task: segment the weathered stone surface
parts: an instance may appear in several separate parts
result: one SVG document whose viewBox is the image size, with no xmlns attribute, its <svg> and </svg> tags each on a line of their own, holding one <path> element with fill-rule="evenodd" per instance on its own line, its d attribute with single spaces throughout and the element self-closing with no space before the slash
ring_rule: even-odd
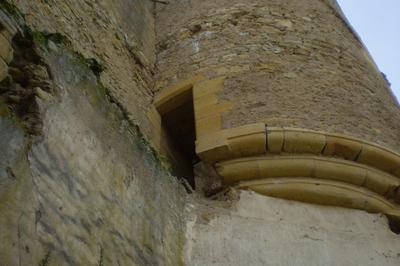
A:
<svg viewBox="0 0 400 266">
<path fill-rule="evenodd" d="M 158 25 L 157 29 L 158 53 L 158 85 L 157 89 L 161 90 L 168 85 L 198 74 L 211 78 L 220 75 L 226 76 L 224 87 L 219 93 L 219 101 L 229 101 L 234 103 L 232 108 L 222 114 L 222 128 L 231 128 L 252 123 L 262 122 L 269 126 L 302 128 L 349 135 L 384 145 L 395 150 L 400 150 L 400 114 L 398 105 L 382 75 L 368 56 L 366 51 L 356 35 L 342 17 L 335 1 L 313 0 L 286 1 L 278 0 L 269 1 L 255 0 L 244 1 L 238 0 L 200 0 L 186 1 L 172 0 L 169 5 L 158 5 L 157 10 Z"/>
<path fill-rule="evenodd" d="M 4 265 L 19 265 L 21 262 L 21 258 L 25 256 L 36 238 L 32 233 L 34 229 L 35 217 L 35 212 L 31 204 L 35 199 L 32 189 L 33 186 L 29 171 L 27 156 L 27 147 L 28 141 L 24 136 L 24 132 L 18 124 L 4 113 L 0 113 L 0 213 L 0 263 Z M 31 264 L 32 260 L 28 259 L 25 265 Z M 41 247 L 38 247 L 37 253 L 42 253 Z M 0 106 L 3 110 L 3 103 L 0 102 Z M 27 224 L 27 219 L 32 222 Z"/>
<path fill-rule="evenodd" d="M 48 46 L 40 53 L 52 74 L 55 89 L 50 96 L 36 99 L 42 122 L 41 134 L 37 137 L 30 137 L 5 112 L 0 118 L 0 184 L 0 265 L 36 265 L 45 262 L 49 265 L 178 265 L 182 263 L 184 239 L 183 232 L 184 228 L 183 215 L 186 193 L 181 185 L 163 168 L 143 138 L 118 106 L 112 103 L 97 78 L 80 57 L 61 45 L 48 41 Z"/>
<path fill-rule="evenodd" d="M 188 265 L 305 265 L 309 266 L 330 265 L 394 265 L 398 265 L 400 261 L 400 238 L 389 230 L 386 218 L 381 216 L 358 211 L 305 204 L 266 197 L 250 192 L 240 192 L 240 199 L 229 207 L 210 201 L 195 204 L 192 209 L 191 218 L 187 232 L 187 237 L 192 240 L 188 243 L 186 258 Z"/>
<path fill-rule="evenodd" d="M 152 94 L 151 89 L 153 85 L 152 75 L 155 58 L 155 45 L 153 7 L 154 3 L 148 0 L 120 0 L 116 1 L 106 0 L 97 1 L 87 0 L 79 1 L 71 0 L 67 1 L 14 0 L 10 1 L 24 14 L 28 25 L 35 31 L 54 33 L 59 33 L 67 37 L 72 43 L 75 50 L 87 58 L 95 58 L 103 68 L 101 75 L 101 80 L 104 85 L 109 88 L 111 93 L 128 112 L 130 117 L 139 123 L 147 136 L 151 130 L 146 115 L 148 107 L 152 100 Z"/>
<path fill-rule="evenodd" d="M 265 126 L 281 128 L 292 127 L 342 133 L 396 149 L 400 148 L 400 117 L 398 105 L 391 95 L 384 80 L 355 34 L 343 18 L 334 0 L 217 0 L 172 0 L 168 1 L 132 0 L 65 0 L 7 0 L 0 3 L 0 31 L 4 38 L 0 47 L 0 265 L 337 265 L 398 265 L 400 259 L 399 238 L 390 232 L 385 218 L 359 211 L 325 207 L 273 199 L 248 192 L 241 192 L 236 202 L 221 185 L 221 177 L 212 169 L 216 161 L 267 153 L 309 153 L 355 160 L 398 174 L 397 156 L 390 154 L 379 159 L 380 150 L 329 136 L 268 131 Z M 304 176 L 352 181 L 397 201 L 399 192 L 398 179 L 375 171 L 350 171 L 344 166 L 313 161 L 312 166 L 304 169 L 310 162 L 300 159 L 291 167 L 286 161 L 278 164 L 251 162 L 245 166 L 236 164 L 228 170 L 238 180 L 261 177 L 261 171 L 270 174 L 272 184 L 279 170 L 288 175 L 287 183 L 277 182 L 289 198 L 301 198 L 300 188 L 329 203 L 331 193 L 307 185 L 322 186 Z M 160 150 L 171 144 L 163 127 L 162 114 L 177 107 L 183 100 L 176 97 L 184 91 L 193 96 L 197 134 L 204 136 L 196 148 L 201 160 L 193 170 L 198 185 L 190 201 L 182 185 L 162 166 L 166 164 L 146 141 L 148 135 Z M 369 190 L 363 190 L 362 199 L 348 191 L 345 197 L 336 197 L 340 203 L 354 197 L 366 211 L 382 211 L 367 204 L 371 195 Z M 202 199 L 204 194 L 218 198 L 217 192 L 221 192 L 222 202 Z M 303 186 L 287 185 L 296 176 L 303 179 Z M 194 202 L 193 209 L 187 212 L 187 202 Z M 8 52 L 12 41 L 14 58 Z M 332 188 L 336 182 L 326 181 Z"/>
</svg>

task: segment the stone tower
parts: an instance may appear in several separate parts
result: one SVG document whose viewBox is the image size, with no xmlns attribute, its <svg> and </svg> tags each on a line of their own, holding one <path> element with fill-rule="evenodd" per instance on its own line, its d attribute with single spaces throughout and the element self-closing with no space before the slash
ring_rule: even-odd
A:
<svg viewBox="0 0 400 266">
<path fill-rule="evenodd" d="M 68 1 L 14 0 L 0 3 L 0 265 L 399 265 L 400 258 L 400 177 L 400 108 L 384 78 L 334 0 L 174 0 L 166 1 L 134 0 Z"/>
</svg>

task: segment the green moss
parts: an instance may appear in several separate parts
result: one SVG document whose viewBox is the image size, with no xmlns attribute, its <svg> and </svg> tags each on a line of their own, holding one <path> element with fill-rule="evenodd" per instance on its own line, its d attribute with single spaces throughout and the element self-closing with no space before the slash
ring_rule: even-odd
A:
<svg viewBox="0 0 400 266">
<path fill-rule="evenodd" d="M 128 131 L 132 133 L 136 141 L 139 148 L 146 152 L 150 153 L 152 156 L 164 170 L 170 173 L 172 168 L 168 158 L 158 153 L 152 146 L 140 129 L 140 127 L 129 117 L 128 112 L 113 96 L 107 87 L 103 85 L 100 79 L 100 75 L 103 70 L 103 68 L 99 62 L 92 58 L 86 58 L 81 54 L 74 51 L 71 47 L 71 43 L 66 36 L 58 33 L 47 33 L 35 31 L 29 31 L 29 33 L 36 45 L 47 50 L 48 46 L 48 41 L 50 40 L 73 55 L 72 59 L 74 64 L 80 67 L 80 74 L 83 78 L 87 78 L 88 76 L 93 75 L 97 78 L 97 84 L 93 91 L 93 86 L 89 85 L 87 88 L 92 100 L 93 104 L 106 109 L 106 114 L 117 119 L 109 119 L 112 121 L 118 120 L 119 121 L 127 121 L 129 125 Z M 120 112 L 117 112 L 111 105 L 115 106 Z"/>
<path fill-rule="evenodd" d="M 26 34 L 34 41 L 36 45 L 43 47 L 47 47 L 48 43 L 48 41 L 51 41 L 59 45 L 66 46 L 64 47 L 69 47 L 71 44 L 67 37 L 59 33 L 49 33 L 38 31 L 34 31 L 30 29 L 26 29 Z"/>
<path fill-rule="evenodd" d="M 50 259 L 51 251 L 48 251 L 44 257 L 39 263 L 39 266 L 48 266 L 49 264 Z"/>
<path fill-rule="evenodd" d="M 33 31 L 35 32 L 31 32 L 31 35 L 34 42 L 40 45 L 47 45 L 47 39 L 45 34 L 41 32 Z"/>
</svg>

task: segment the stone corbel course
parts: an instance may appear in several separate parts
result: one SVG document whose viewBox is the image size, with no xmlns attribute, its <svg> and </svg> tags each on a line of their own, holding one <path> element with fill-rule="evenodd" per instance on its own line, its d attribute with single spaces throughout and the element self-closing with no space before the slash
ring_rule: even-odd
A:
<svg viewBox="0 0 400 266">
<path fill-rule="evenodd" d="M 400 183 L 400 155 L 382 146 L 344 135 L 290 128 L 266 127 L 262 124 L 253 124 L 239 128 L 222 130 L 214 137 L 219 140 L 214 147 L 212 141 L 203 140 L 211 149 L 202 149 L 200 157 L 215 163 L 215 167 L 225 185 L 234 186 L 243 189 L 250 189 L 265 195 L 317 204 L 338 206 L 365 210 L 371 212 L 379 212 L 400 218 L 400 207 L 395 203 L 400 201 L 399 193 Z M 236 139 L 234 146 L 229 140 Z"/>
<path fill-rule="evenodd" d="M 241 181 L 270 178 L 303 178 L 301 177 L 338 181 L 362 187 L 393 200 L 396 195 L 396 190 L 400 185 L 400 179 L 377 169 L 361 164 L 340 159 L 320 156 L 304 155 L 292 155 L 273 156 L 267 155 L 260 157 L 250 157 L 237 159 L 221 162 L 216 164 L 217 171 L 222 178 L 225 184 L 234 184 Z"/>
<path fill-rule="evenodd" d="M 197 150 L 199 157 L 206 161 L 215 163 L 220 161 L 247 156 L 255 156 L 267 154 L 311 154 L 323 156 L 342 158 L 346 160 L 353 161 L 376 168 L 400 178 L 400 155 L 382 146 L 356 138 L 343 135 L 302 129 L 288 128 L 267 127 L 263 124 L 252 124 L 232 129 L 227 129 L 217 132 L 212 136 L 201 138 L 197 140 Z M 235 139 L 237 145 L 230 145 L 231 139 Z"/>
<path fill-rule="evenodd" d="M 321 205 L 338 206 L 349 208 L 364 210 L 373 213 L 381 213 L 400 219 L 400 210 L 399 206 L 389 201 L 383 197 L 364 188 L 349 184 L 330 180 L 318 180 L 310 178 L 270 178 L 253 181 L 241 182 L 235 187 L 241 189 L 250 189 L 258 193 L 269 196 L 317 204 Z"/>
<path fill-rule="evenodd" d="M 225 129 L 203 137 L 197 140 L 196 145 L 196 151 L 198 155 L 203 161 L 212 163 L 233 158 L 245 157 L 255 155 L 264 154 L 267 152 L 266 147 L 266 128 L 264 124 L 260 123 L 258 124 L 252 124 L 231 129 Z"/>
<path fill-rule="evenodd" d="M 293 153 L 297 154 L 301 153 L 337 157 L 371 166 L 396 176 L 400 178 L 400 155 L 397 153 L 377 144 L 340 134 L 336 134 L 306 130 L 302 129 L 268 127 L 267 130 L 268 153 Z"/>
<path fill-rule="evenodd" d="M 395 203 L 400 201 L 399 193 L 400 183 L 400 155 L 379 145 L 348 136 L 301 129 L 289 128 L 266 127 L 262 124 L 253 124 L 238 128 L 222 130 L 214 134 L 214 138 L 198 140 L 197 150 L 199 157 L 214 164 L 225 185 L 233 186 L 244 189 L 250 189 L 265 195 L 317 204 L 330 205 L 360 209 L 372 212 L 379 212 L 400 218 L 400 207 Z M 205 148 L 201 147 L 199 143 L 203 144 Z"/>
</svg>

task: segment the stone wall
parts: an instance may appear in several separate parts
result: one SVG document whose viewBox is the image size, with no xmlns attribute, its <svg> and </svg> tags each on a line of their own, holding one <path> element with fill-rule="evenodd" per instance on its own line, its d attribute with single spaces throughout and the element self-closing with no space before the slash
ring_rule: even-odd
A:
<svg viewBox="0 0 400 266">
<path fill-rule="evenodd" d="M 210 201 L 197 202 L 193 205 L 191 220 L 188 227 L 187 234 L 189 241 L 186 255 L 187 265 L 305 265 L 309 266 L 330 265 L 371 265 L 397 265 L 400 261 L 400 254 L 399 237 L 390 231 L 384 216 L 340 208 L 326 207 L 293 202 L 261 196 L 252 192 L 245 191 L 234 197 L 230 203 Z"/>
<path fill-rule="evenodd" d="M 303 128 L 345 134 L 381 144 L 396 150 L 400 149 L 400 116 L 399 107 L 382 75 L 378 70 L 355 33 L 343 19 L 333 1 L 312 0 L 292 1 L 268 1 L 252 0 L 244 2 L 239 0 L 231 1 L 173 1 L 168 5 L 159 5 L 157 11 L 158 25 L 157 29 L 158 55 L 158 90 L 162 90 L 167 86 L 200 74 L 208 78 L 225 75 L 224 89 L 219 92 L 219 102 L 230 101 L 233 106 L 222 113 L 222 128 L 231 128 L 252 123 L 260 122 L 272 127 L 277 126 Z"/>
<path fill-rule="evenodd" d="M 21 0 L 10 1 L 25 15 L 27 25 L 37 31 L 52 33 L 59 33 L 67 37 L 71 41 L 73 49 L 81 54 L 86 58 L 93 58 L 102 66 L 103 70 L 100 76 L 102 83 L 109 89 L 111 94 L 116 98 L 127 112 L 130 118 L 140 125 L 146 135 L 150 130 L 147 118 L 147 109 L 152 100 L 152 91 L 155 56 L 155 40 L 153 8 L 153 1 L 145 0 L 120 0 L 116 1 L 106 0 L 96 1 L 90 0 L 76 1 L 72 0 L 64 1 L 50 0 L 46 1 L 36 0 L 31 1 Z"/>
<path fill-rule="evenodd" d="M 165 88 L 184 80 L 174 88 L 192 90 L 194 102 L 207 94 L 212 100 L 202 98 L 204 116 L 222 113 L 221 136 L 227 138 L 229 152 L 223 151 L 222 155 L 249 156 L 253 146 L 265 153 L 267 145 L 266 126 L 291 126 L 323 131 L 344 133 L 396 149 L 400 147 L 398 106 L 381 75 L 354 33 L 344 21 L 333 1 L 311 0 L 288 1 L 234 0 L 176 0 L 156 4 L 149 0 L 84 0 L 80 1 L 34 0 L 8 0 L 0 4 L 0 265 L 230 265 L 235 264 L 322 265 L 396 265 L 399 259 L 398 238 L 391 232 L 384 217 L 363 212 L 277 200 L 247 192 L 240 193 L 240 199 L 227 197 L 222 201 L 204 200 L 201 192 L 189 198 L 180 182 L 170 174 L 167 163 L 150 145 L 146 139 L 156 133 L 159 142 L 168 141 L 162 132 L 160 115 L 152 104 L 154 94 L 171 96 Z M 211 195 L 222 190 L 211 165 L 205 164 L 197 167 L 196 174 L 203 178 L 205 192 Z M 219 139 L 211 134 L 206 140 L 213 144 Z M 157 11 L 157 39 L 154 15 Z M 328 143 L 320 149 L 329 152 Z M 188 211 L 188 202 L 193 202 L 193 208 Z M 227 136 L 224 129 L 234 129 Z M 338 151 L 349 152 L 339 145 Z M 251 136 L 258 132 L 256 142 Z M 393 164 L 381 164 L 385 169 Z M 354 158 L 363 154 L 358 150 Z M 236 127 L 258 122 L 250 126 Z"/>
<path fill-rule="evenodd" d="M 98 12 L 111 12 L 111 10 L 88 1 L 55 2 L 51 1 L 19 1 L 16 6 L 0 5 L 5 16 L 14 26 L 16 36 L 7 43 L 12 45 L 14 56 L 3 69 L 7 77 L 0 84 L 0 265 L 181 265 L 183 261 L 184 233 L 184 208 L 187 196 L 183 187 L 168 171 L 159 155 L 151 148 L 135 122 L 140 120 L 140 110 L 151 97 L 145 91 L 150 85 L 144 80 L 146 63 L 139 65 L 127 47 L 122 48 L 126 38 L 117 34 L 130 34 L 137 39 L 138 47 L 143 47 L 141 55 L 147 54 L 150 63 L 152 59 L 151 39 L 148 35 L 152 26 L 152 20 L 146 21 L 146 14 L 151 14 L 151 5 L 146 1 L 112 1 L 114 16 Z M 120 22 L 131 12 L 144 15 L 132 24 Z M 114 31 L 109 28 L 119 24 L 122 31 Z M 2 18 L 2 30 L 7 25 Z M 129 102 L 129 107 L 123 104 L 124 99 Z M 20 10 L 26 13 L 24 18 Z"/>
</svg>

